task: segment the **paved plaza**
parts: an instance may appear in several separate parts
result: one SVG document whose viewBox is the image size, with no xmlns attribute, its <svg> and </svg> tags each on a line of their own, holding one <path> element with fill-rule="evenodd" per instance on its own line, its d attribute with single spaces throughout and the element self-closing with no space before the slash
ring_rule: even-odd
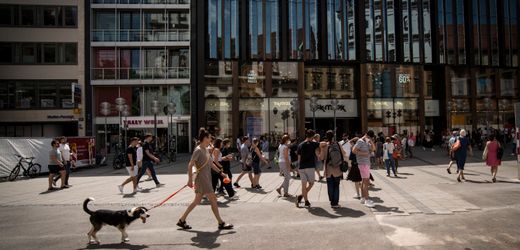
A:
<svg viewBox="0 0 520 250">
<path fill-rule="evenodd" d="M 310 194 L 311 208 L 296 208 L 292 198 L 280 198 L 275 190 L 282 182 L 276 168 L 263 174 L 261 181 L 262 191 L 245 188 L 249 186 L 249 178 L 243 178 L 237 201 L 219 197 L 222 217 L 228 222 L 235 224 L 235 229 L 228 231 L 217 231 L 215 221 L 207 202 L 196 208 L 187 220 L 195 229 L 181 232 L 175 225 L 178 218 L 193 198 L 193 191 L 187 189 L 180 192 L 163 206 L 150 211 L 151 216 L 146 224 L 135 222 L 128 230 L 131 241 L 127 244 L 119 244 L 120 234 L 116 228 L 105 227 L 98 234 L 102 244 L 98 246 L 88 246 L 86 234 L 90 226 L 87 215 L 80 206 L 85 198 L 93 196 L 97 200 L 90 204 L 91 209 L 125 209 L 137 205 L 152 206 L 183 186 L 187 179 L 184 173 L 189 155 L 180 157 L 179 162 L 172 164 L 163 164 L 158 167 L 159 179 L 165 186 L 157 189 L 152 181 L 142 181 L 143 192 L 131 195 L 131 187 L 127 186 L 126 195 L 120 195 L 116 186 L 126 178 L 125 170 L 114 170 L 108 167 L 78 170 L 71 176 L 71 189 L 49 192 L 45 191 L 47 178 L 40 178 L 0 183 L 0 226 L 4 229 L 0 237 L 0 249 L 79 249 L 86 248 L 113 249 L 183 249 L 206 248 L 243 249 L 418 249 L 520 249 L 520 198 L 517 162 L 512 160 L 504 162 L 499 170 L 497 183 L 490 183 L 489 168 L 478 162 L 477 152 L 468 164 L 466 173 L 467 183 L 457 183 L 455 174 L 446 174 L 446 158 L 443 152 L 424 152 L 418 148 L 416 159 L 403 161 L 399 170 L 400 178 L 386 177 L 386 170 L 373 170 L 374 185 L 370 192 L 376 205 L 373 209 L 365 207 L 356 199 L 353 183 L 341 181 L 341 209 L 333 210 L 329 207 L 326 182 L 317 182 Z M 298 179 L 292 179 L 290 186 L 290 194 L 301 193 L 301 184 Z M 240 168 L 235 165 L 235 173 Z"/>
</svg>

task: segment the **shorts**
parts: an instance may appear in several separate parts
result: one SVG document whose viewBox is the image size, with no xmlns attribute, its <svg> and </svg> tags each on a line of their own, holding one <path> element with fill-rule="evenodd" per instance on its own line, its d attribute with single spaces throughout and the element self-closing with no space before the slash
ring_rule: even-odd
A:
<svg viewBox="0 0 520 250">
<path fill-rule="evenodd" d="M 369 179 L 370 177 L 370 165 L 366 164 L 358 164 L 358 166 L 360 173 L 362 179 Z"/>
<path fill-rule="evenodd" d="M 59 170 L 60 169 L 58 165 L 48 165 L 49 173 L 52 174 L 58 174 Z"/>
<path fill-rule="evenodd" d="M 135 166 L 133 171 L 130 169 L 133 167 L 129 167 L 127 166 L 126 168 L 128 173 L 130 177 L 136 177 L 138 174 L 138 168 L 139 167 Z"/>
<path fill-rule="evenodd" d="M 306 168 L 302 169 L 299 169 L 300 179 L 301 177 L 302 182 L 314 183 L 315 179 L 315 168 Z"/>
<path fill-rule="evenodd" d="M 244 163 L 242 163 L 242 171 L 246 172 L 250 172 L 252 170 L 252 166 L 249 165 L 249 166 Z"/>
<path fill-rule="evenodd" d="M 253 162 L 252 165 L 253 173 L 256 175 L 260 174 L 262 172 L 260 167 L 260 163 Z"/>
</svg>

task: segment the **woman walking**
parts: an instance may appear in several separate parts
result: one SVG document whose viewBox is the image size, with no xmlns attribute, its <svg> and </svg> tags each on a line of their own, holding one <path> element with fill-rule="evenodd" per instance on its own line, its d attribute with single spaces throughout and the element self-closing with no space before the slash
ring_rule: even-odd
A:
<svg viewBox="0 0 520 250">
<path fill-rule="evenodd" d="M 260 161 L 265 162 L 263 163 L 268 164 L 268 162 L 263 156 L 259 148 L 259 141 L 256 137 L 255 139 L 254 137 L 251 150 L 252 158 L 253 179 L 252 187 L 256 189 L 261 189 L 263 188 L 259 185 L 259 181 L 261 174 Z"/>
<path fill-rule="evenodd" d="M 385 162 L 387 174 L 388 178 L 390 175 L 390 169 L 391 169 L 395 177 L 397 177 L 395 163 L 393 156 L 394 149 L 394 145 L 391 140 L 390 137 L 387 137 L 385 141 L 387 142 L 383 145 L 384 152 L 383 157 L 383 158 Z"/>
<path fill-rule="evenodd" d="M 223 177 L 227 177 L 220 169 L 213 164 L 207 148 L 210 143 L 210 134 L 204 128 L 200 128 L 198 137 L 200 144 L 195 149 L 188 165 L 188 179 L 187 186 L 195 189 L 195 197 L 192 203 L 188 207 L 185 212 L 178 221 L 177 226 L 185 230 L 192 228 L 186 223 L 186 219 L 190 213 L 201 201 L 204 195 L 206 196 L 210 202 L 212 211 L 218 222 L 218 229 L 232 229 L 233 225 L 225 223 L 220 216 L 217 203 L 217 199 L 212 187 L 211 180 L 211 169 L 212 169 L 220 173 Z M 193 174 L 192 170 L 196 166 L 197 172 L 195 180 L 195 186 L 193 182 Z"/>
<path fill-rule="evenodd" d="M 496 177 L 498 168 L 501 164 L 501 157 L 499 157 L 499 150 L 501 147 L 500 143 L 496 140 L 496 136 L 494 134 L 490 134 L 492 135 L 489 135 L 489 140 L 486 144 L 486 149 L 483 151 L 487 152 L 486 159 L 486 165 L 490 167 L 491 167 L 492 182 L 496 182 Z"/>
<path fill-rule="evenodd" d="M 464 172 L 463 172 L 465 164 L 467 158 L 467 154 L 468 150 L 470 151 L 470 155 L 472 155 L 472 150 L 469 139 L 467 137 L 467 133 L 464 129 L 460 131 L 460 135 L 457 139 L 456 143 L 454 145 L 455 156 L 457 164 L 458 174 L 457 181 L 461 183 L 461 180 L 466 180 L 464 176 Z"/>
<path fill-rule="evenodd" d="M 324 177 L 326 177 L 328 194 L 330 203 L 332 208 L 339 208 L 340 182 L 342 178 L 343 174 L 341 171 L 340 166 L 344 161 L 344 152 L 341 146 L 335 141 L 334 136 L 334 132 L 330 130 L 326 132 L 326 137 L 327 141 L 326 144 L 321 152 L 320 158 L 324 160 Z"/>
<path fill-rule="evenodd" d="M 233 154 L 229 152 L 231 151 L 229 149 L 231 145 L 231 141 L 228 139 L 224 139 L 222 142 L 222 147 L 221 151 L 222 159 L 219 163 L 223 166 L 223 171 L 228 177 L 230 181 L 232 178 L 232 174 L 230 169 L 231 165 L 231 161 L 233 160 Z M 229 197 L 230 198 L 231 198 L 235 196 L 235 192 L 231 183 L 231 182 L 227 183 L 227 184 L 222 182 L 223 188 L 221 185 L 220 189 L 223 190 L 224 187 Z"/>
<path fill-rule="evenodd" d="M 284 135 L 278 148 L 279 156 L 279 165 L 280 169 L 283 174 L 284 180 L 280 187 L 276 189 L 276 190 L 281 197 L 282 195 L 281 189 L 283 188 L 284 192 L 283 197 L 291 197 L 289 194 L 289 184 L 291 177 L 291 156 L 289 150 L 290 139 L 289 135 Z"/>
<path fill-rule="evenodd" d="M 355 188 L 357 196 L 354 198 L 358 199 L 361 199 L 360 190 L 361 192 L 361 182 L 362 180 L 360 172 L 356 158 L 356 156 L 352 151 L 349 156 L 351 163 L 349 167 L 347 177 L 346 179 L 353 182 L 355 184 Z M 356 137 L 347 142 L 348 144 L 349 142 L 352 148 L 360 138 Z"/>
</svg>

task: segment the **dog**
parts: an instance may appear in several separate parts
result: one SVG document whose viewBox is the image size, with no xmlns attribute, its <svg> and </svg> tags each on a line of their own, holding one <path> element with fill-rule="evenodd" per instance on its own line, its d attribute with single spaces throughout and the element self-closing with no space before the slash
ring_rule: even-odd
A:
<svg viewBox="0 0 520 250">
<path fill-rule="evenodd" d="M 92 198 L 87 198 L 83 204 L 83 209 L 86 213 L 90 215 L 90 221 L 92 225 L 92 229 L 88 232 L 89 244 L 99 244 L 100 242 L 95 234 L 102 228 L 103 225 L 107 224 L 115 227 L 119 229 L 122 234 L 121 243 L 129 242 L 128 234 L 126 232 L 126 227 L 130 225 L 133 221 L 140 218 L 144 224 L 146 222 L 147 218 L 151 216 L 147 213 L 148 209 L 144 207 L 135 207 L 131 209 L 127 210 L 111 211 L 113 210 L 101 210 L 91 211 L 88 207 L 88 203 L 95 200 Z"/>
</svg>

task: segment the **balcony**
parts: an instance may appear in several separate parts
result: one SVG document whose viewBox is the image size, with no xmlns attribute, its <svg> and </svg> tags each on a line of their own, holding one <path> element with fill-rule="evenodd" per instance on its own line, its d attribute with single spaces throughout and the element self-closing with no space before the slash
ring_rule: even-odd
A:
<svg viewBox="0 0 520 250">
<path fill-rule="evenodd" d="M 182 42 L 189 42 L 190 38 L 190 33 L 189 29 L 158 30 L 143 30 L 139 29 L 133 30 L 124 30 L 102 29 L 96 29 L 91 32 L 92 42 Z"/>
<path fill-rule="evenodd" d="M 93 4 L 189 4 L 191 0 L 91 0 L 92 5 Z"/>
<path fill-rule="evenodd" d="M 145 80 L 168 79 L 190 79 L 190 71 L 189 67 L 174 67 L 162 68 L 150 67 L 148 68 L 93 68 L 92 71 L 93 80 L 137 80 L 141 79 Z"/>
</svg>

